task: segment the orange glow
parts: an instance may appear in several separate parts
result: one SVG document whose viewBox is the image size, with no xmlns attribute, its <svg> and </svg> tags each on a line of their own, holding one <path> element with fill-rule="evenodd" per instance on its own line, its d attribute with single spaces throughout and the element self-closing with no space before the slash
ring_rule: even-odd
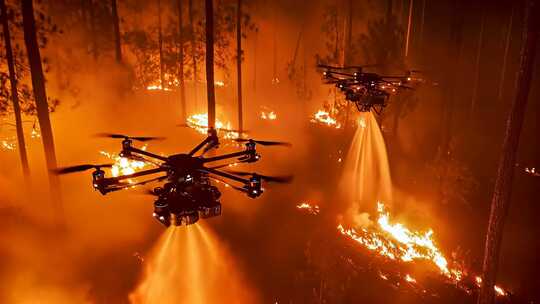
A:
<svg viewBox="0 0 540 304">
<path fill-rule="evenodd" d="M 129 299 L 132 304 L 175 303 L 191 303 L 195 304 L 212 303 L 222 303 L 224 299 L 234 299 L 234 303 L 242 304 L 253 303 L 258 303 L 257 298 L 247 281 L 243 277 L 228 250 L 219 242 L 212 233 L 202 227 L 198 223 L 190 226 L 169 227 L 157 243 L 151 254 L 145 261 L 144 273 L 141 281 L 134 291 L 129 295 Z"/>
</svg>

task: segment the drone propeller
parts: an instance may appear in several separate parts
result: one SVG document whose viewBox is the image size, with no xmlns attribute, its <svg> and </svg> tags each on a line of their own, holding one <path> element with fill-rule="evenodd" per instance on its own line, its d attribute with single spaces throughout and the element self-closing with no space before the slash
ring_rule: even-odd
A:
<svg viewBox="0 0 540 304">
<path fill-rule="evenodd" d="M 255 173 L 241 171 L 223 170 L 228 173 L 233 174 L 240 176 L 251 176 L 260 177 L 262 181 L 263 180 L 267 182 L 282 183 L 289 183 L 293 180 L 293 176 L 292 175 L 282 176 L 267 176 Z"/>
<path fill-rule="evenodd" d="M 98 137 L 102 137 L 118 139 L 129 139 L 143 142 L 155 140 L 162 140 L 166 138 L 162 137 L 131 137 L 126 135 L 111 133 L 99 133 L 95 135 Z"/>
<path fill-rule="evenodd" d="M 285 146 L 289 147 L 293 145 L 287 142 L 269 141 L 263 141 L 250 139 L 236 138 L 238 139 L 234 139 L 234 141 L 239 142 L 251 142 L 265 146 Z"/>
<path fill-rule="evenodd" d="M 54 172 L 54 173 L 59 175 L 72 173 L 84 171 L 91 169 L 109 168 L 113 166 L 113 164 L 106 164 L 98 165 L 88 164 L 84 164 L 82 165 L 72 166 L 68 167 L 58 168 L 52 171 Z"/>
</svg>

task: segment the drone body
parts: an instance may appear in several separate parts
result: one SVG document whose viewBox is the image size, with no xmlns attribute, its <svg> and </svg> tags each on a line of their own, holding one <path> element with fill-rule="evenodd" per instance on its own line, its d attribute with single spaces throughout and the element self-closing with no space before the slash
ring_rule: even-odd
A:
<svg viewBox="0 0 540 304">
<path fill-rule="evenodd" d="M 404 76 L 385 76 L 374 73 L 363 72 L 362 67 L 339 67 L 323 65 L 317 66 L 324 69 L 323 76 L 325 83 L 329 84 L 333 84 L 343 92 L 346 100 L 354 103 L 360 112 L 367 112 L 373 109 L 376 113 L 380 113 L 386 105 L 391 95 L 396 93 L 402 89 L 413 89 L 405 85 L 413 79 L 410 76 L 410 72 Z"/>
<path fill-rule="evenodd" d="M 287 145 L 286 143 L 238 139 L 239 142 L 245 142 L 245 147 L 243 151 L 207 158 L 203 157 L 206 152 L 219 146 L 219 141 L 216 130 L 209 129 L 207 138 L 188 153 L 176 154 L 165 157 L 136 148 L 132 144 L 133 140 L 145 141 L 155 138 L 137 137 L 131 137 L 115 134 L 106 134 L 105 136 L 115 138 L 123 138 L 120 156 L 130 159 L 146 161 L 155 164 L 155 168 L 115 177 L 106 177 L 102 167 L 109 167 L 113 165 L 83 165 L 65 168 L 57 170 L 58 175 L 96 168 L 92 175 L 94 189 L 105 195 L 110 192 L 126 189 L 152 182 L 164 182 L 163 186 L 155 187 L 149 194 L 158 197 L 154 203 L 153 215 L 163 226 L 177 225 L 189 225 L 195 223 L 201 218 L 207 218 L 221 215 L 222 210 L 220 199 L 221 193 L 217 187 L 212 184 L 212 180 L 219 181 L 239 191 L 246 193 L 248 197 L 255 198 L 263 194 L 262 181 L 287 183 L 291 177 L 273 177 L 261 175 L 254 173 L 226 171 L 217 170 L 232 164 L 228 163 L 210 167 L 205 165 L 218 161 L 236 159 L 234 163 L 251 163 L 259 160 L 260 156 L 256 151 L 256 144 L 269 145 Z M 132 182 L 133 178 L 158 174 L 162 175 L 144 181 Z M 229 181 L 241 183 L 241 186 L 231 185 Z M 202 149 L 202 155 L 194 155 Z"/>
</svg>

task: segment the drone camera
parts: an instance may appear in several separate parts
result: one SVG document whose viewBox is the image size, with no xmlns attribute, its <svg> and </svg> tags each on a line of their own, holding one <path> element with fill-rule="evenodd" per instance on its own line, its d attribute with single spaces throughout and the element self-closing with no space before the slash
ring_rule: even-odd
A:
<svg viewBox="0 0 540 304">
<path fill-rule="evenodd" d="M 200 217 L 202 218 L 206 218 L 213 217 L 221 215 L 221 204 L 219 203 L 215 204 L 217 205 L 211 206 L 205 206 L 201 207 L 200 213 Z"/>
<path fill-rule="evenodd" d="M 154 208 L 153 217 L 166 227 L 169 227 L 171 224 L 171 219 L 170 212 L 168 204 L 164 200 L 158 199 L 154 204 Z"/>
</svg>

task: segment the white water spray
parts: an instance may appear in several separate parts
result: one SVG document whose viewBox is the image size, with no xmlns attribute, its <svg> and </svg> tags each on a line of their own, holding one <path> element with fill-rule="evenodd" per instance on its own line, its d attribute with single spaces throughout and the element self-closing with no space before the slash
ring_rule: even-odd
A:
<svg viewBox="0 0 540 304">
<path fill-rule="evenodd" d="M 351 217 L 357 225 L 362 226 L 369 224 L 369 215 L 364 212 L 373 210 L 376 201 L 381 201 L 391 205 L 392 199 L 392 185 L 386 148 L 383 136 L 377 121 L 372 112 L 362 112 L 358 119 L 358 127 L 348 152 L 340 185 L 340 189 L 344 199 L 351 204 L 346 214 Z"/>
</svg>

